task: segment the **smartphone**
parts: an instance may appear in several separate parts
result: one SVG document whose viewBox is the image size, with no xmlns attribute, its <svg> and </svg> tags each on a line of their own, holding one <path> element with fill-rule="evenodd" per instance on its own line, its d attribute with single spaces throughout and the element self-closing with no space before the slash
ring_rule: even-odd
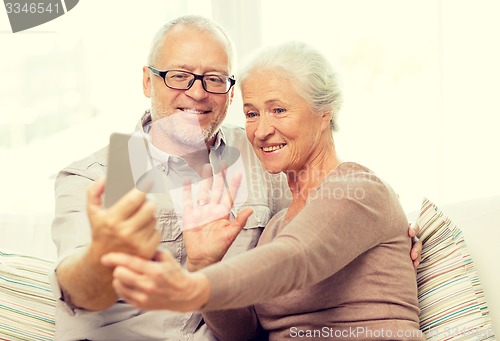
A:
<svg viewBox="0 0 500 341">
<path fill-rule="evenodd" d="M 104 207 L 109 208 L 128 192 L 135 187 L 138 181 L 151 167 L 151 161 L 149 155 L 149 135 L 139 132 L 131 134 L 119 133 L 112 133 L 110 136 L 106 182 L 104 194 Z"/>
</svg>

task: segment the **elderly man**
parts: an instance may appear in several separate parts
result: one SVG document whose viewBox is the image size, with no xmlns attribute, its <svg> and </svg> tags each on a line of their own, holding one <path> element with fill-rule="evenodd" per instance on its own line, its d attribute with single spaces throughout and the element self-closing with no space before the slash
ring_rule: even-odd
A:
<svg viewBox="0 0 500 341">
<path fill-rule="evenodd" d="M 54 272 L 51 276 L 54 292 L 58 299 L 56 315 L 56 340 L 210 340 L 214 338 L 203 322 L 200 314 L 165 311 L 141 311 L 121 301 L 112 288 L 112 270 L 101 265 L 101 256 L 112 251 L 124 251 L 147 258 L 152 258 L 157 248 L 169 250 L 182 265 L 187 261 L 186 248 L 174 203 L 177 199 L 168 192 L 151 194 L 154 200 L 146 200 L 146 194 L 134 189 L 109 208 L 102 208 L 101 197 L 104 191 L 104 176 L 106 172 L 108 147 L 63 169 L 56 180 L 56 212 L 52 230 L 53 239 L 58 248 L 59 259 Z M 150 135 L 152 165 L 163 172 L 169 183 L 181 183 L 184 177 L 201 178 L 202 165 L 209 163 L 213 172 L 218 172 L 235 158 L 234 151 L 245 169 L 246 199 L 238 209 L 251 208 L 253 212 L 226 255 L 236 254 L 254 247 L 264 226 L 272 215 L 287 205 L 287 185 L 278 177 L 267 174 L 261 166 L 246 138 L 244 128 L 221 126 L 234 92 L 232 43 L 224 30 L 212 21 L 196 16 L 185 16 L 169 22 L 158 32 L 153 41 L 147 65 L 143 69 L 143 89 L 146 96 L 151 99 L 151 110 L 144 114 L 137 129 Z M 412 258 L 418 261 L 420 245 L 412 250 Z M 238 212 L 232 212 L 233 219 Z"/>
</svg>

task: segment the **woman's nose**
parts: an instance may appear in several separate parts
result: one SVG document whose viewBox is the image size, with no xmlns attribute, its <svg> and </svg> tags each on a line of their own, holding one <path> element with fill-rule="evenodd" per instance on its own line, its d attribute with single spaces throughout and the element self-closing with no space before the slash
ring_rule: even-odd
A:
<svg viewBox="0 0 500 341">
<path fill-rule="evenodd" d="M 268 138 L 272 135 L 274 134 L 274 127 L 272 123 L 272 120 L 265 116 L 260 118 L 258 122 L 257 127 L 254 134 L 256 138 L 261 139 L 259 140 L 264 140 Z"/>
</svg>

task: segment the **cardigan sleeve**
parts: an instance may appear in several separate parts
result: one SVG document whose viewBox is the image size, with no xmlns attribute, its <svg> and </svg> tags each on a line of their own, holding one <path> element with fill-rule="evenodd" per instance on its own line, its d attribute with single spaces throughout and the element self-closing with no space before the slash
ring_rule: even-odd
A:
<svg viewBox="0 0 500 341">
<path fill-rule="evenodd" d="M 234 309 L 209 312 L 204 312 L 203 317 L 207 325 L 219 341 L 248 340 L 258 340 L 263 339 L 267 340 L 266 336 L 267 334 L 262 328 L 257 317 L 257 315 L 253 306 L 249 306 L 249 307 Z"/>
<path fill-rule="evenodd" d="M 272 241 L 235 257 L 200 270 L 208 277 L 211 287 L 210 300 L 204 308 L 205 311 L 228 309 L 250 306 L 304 287 L 312 285 L 330 277 L 363 253 L 381 243 L 395 233 L 405 233 L 406 229 L 396 229 L 389 223 L 393 215 L 402 211 L 398 198 L 387 185 L 366 168 L 353 163 L 347 163 L 340 166 L 328 175 L 316 192 L 310 194 L 308 202 L 300 212 L 280 230 Z M 268 225 L 266 229 L 273 227 Z"/>
</svg>

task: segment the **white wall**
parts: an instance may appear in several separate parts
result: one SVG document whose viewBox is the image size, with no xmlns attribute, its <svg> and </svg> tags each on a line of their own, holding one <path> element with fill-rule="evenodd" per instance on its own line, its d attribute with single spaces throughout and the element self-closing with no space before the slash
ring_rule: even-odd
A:
<svg viewBox="0 0 500 341">
<path fill-rule="evenodd" d="M 255 46 L 291 39 L 305 40 L 324 51 L 338 68 L 344 84 L 345 104 L 339 119 L 341 129 L 336 138 L 342 158 L 364 163 L 390 182 L 399 194 L 408 212 L 417 208 L 423 195 L 439 203 L 499 194 L 500 188 L 495 172 L 500 166 L 497 150 L 500 140 L 496 132 L 500 118 L 499 89 L 500 69 L 497 33 L 500 29 L 500 6 L 498 1 L 439 1 L 403 2 L 398 0 L 358 1 L 311 0 L 300 2 L 277 0 L 256 1 L 232 0 L 178 0 L 174 1 L 150 0 L 139 3 L 128 3 L 116 0 L 105 1 L 85 0 L 63 17 L 23 33 L 11 34 L 6 14 L 0 10 L 0 75 L 0 125 L 8 126 L 16 138 L 12 147 L 0 146 L 0 185 L 2 189 L 0 212 L 25 211 L 50 212 L 53 208 L 52 193 L 53 177 L 62 166 L 95 150 L 106 143 L 110 132 L 131 130 L 147 102 L 141 90 L 141 68 L 145 61 L 151 37 L 163 22 L 184 13 L 196 13 L 217 18 L 235 37 L 241 61 Z M 75 115 L 73 126 L 30 144 L 26 143 L 21 124 L 36 120 L 39 116 L 78 101 L 83 95 L 89 101 L 78 107 L 81 115 Z M 27 87 L 43 87 L 62 70 L 62 65 L 46 63 L 56 51 L 69 52 L 80 49 L 79 61 L 64 61 L 66 69 L 77 67 L 84 72 L 83 76 L 62 78 L 61 94 L 46 102 L 33 104 L 25 93 Z M 36 85 L 23 71 L 27 60 L 38 68 L 46 68 L 48 76 Z M 227 116 L 230 122 L 244 124 L 238 99 Z M 85 82 L 85 93 L 62 93 L 76 82 Z"/>
</svg>

